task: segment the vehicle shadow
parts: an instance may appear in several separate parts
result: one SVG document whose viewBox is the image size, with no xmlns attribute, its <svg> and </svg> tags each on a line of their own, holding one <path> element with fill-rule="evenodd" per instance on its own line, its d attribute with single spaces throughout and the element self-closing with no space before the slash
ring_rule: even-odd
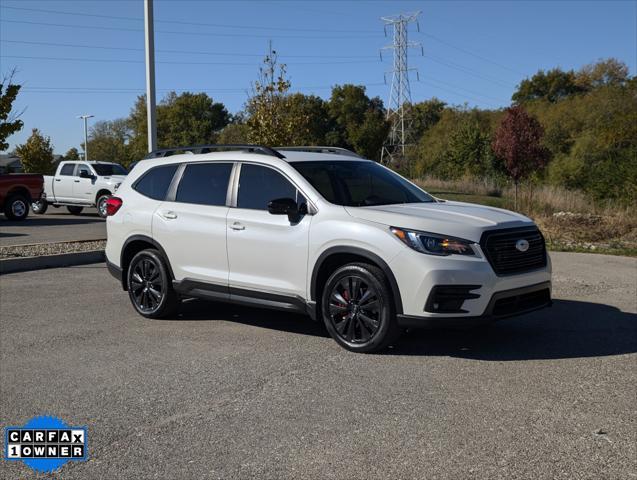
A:
<svg viewBox="0 0 637 480">
<path fill-rule="evenodd" d="M 24 233 L 12 233 L 14 232 L 8 233 L 4 232 L 0 232 L 0 238 L 6 238 L 15 237 L 28 236 L 28 234 Z"/>
<path fill-rule="evenodd" d="M 518 317 L 505 319 L 485 327 L 468 330 L 416 330 L 403 336 L 402 340 L 385 353 L 396 355 L 438 355 L 481 360 L 504 361 L 575 358 L 617 355 L 637 352 L 637 315 L 624 312 L 613 306 L 572 300 L 554 300 L 553 307 Z"/>
<path fill-rule="evenodd" d="M 553 307 L 518 317 L 507 319 L 482 327 L 471 329 L 412 330 L 405 333 L 397 343 L 381 354 L 388 355 L 428 355 L 447 356 L 490 361 L 503 361 L 574 358 L 617 355 L 637 352 L 637 314 L 626 313 L 613 306 L 572 300 L 554 300 Z M 327 332 L 322 323 L 313 321 L 305 316 L 272 310 L 258 309 L 192 299 L 184 302 L 177 318 L 183 321 L 203 321 L 226 320 L 257 327 L 279 330 L 297 334 L 327 337 Z"/>
<path fill-rule="evenodd" d="M 283 331 L 298 334 L 325 337 L 330 337 L 322 323 L 312 321 L 308 316 L 275 310 L 254 308 L 226 303 L 207 301 L 193 298 L 183 301 L 176 319 L 183 321 L 206 321 L 225 320 L 252 326 Z"/>
</svg>

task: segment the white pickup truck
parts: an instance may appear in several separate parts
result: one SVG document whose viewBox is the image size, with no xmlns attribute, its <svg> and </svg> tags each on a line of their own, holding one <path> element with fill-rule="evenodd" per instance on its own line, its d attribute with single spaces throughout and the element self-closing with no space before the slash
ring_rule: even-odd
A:
<svg viewBox="0 0 637 480">
<path fill-rule="evenodd" d="M 93 161 L 62 161 L 58 166 L 54 176 L 44 176 L 44 192 L 40 200 L 32 204 L 32 209 L 35 214 L 44 214 L 49 205 L 57 206 L 66 206 L 69 212 L 76 215 L 80 214 L 84 207 L 97 207 L 98 213 L 101 217 L 106 218 L 106 200 L 112 195 L 128 173 L 124 167 L 116 163 Z"/>
</svg>

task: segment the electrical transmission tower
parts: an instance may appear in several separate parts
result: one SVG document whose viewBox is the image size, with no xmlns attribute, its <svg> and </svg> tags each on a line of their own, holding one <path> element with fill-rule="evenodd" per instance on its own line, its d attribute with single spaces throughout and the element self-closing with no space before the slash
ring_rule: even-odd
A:
<svg viewBox="0 0 637 480">
<path fill-rule="evenodd" d="M 381 163 L 394 164 L 399 163 L 404 160 L 406 147 L 413 141 L 410 130 L 411 124 L 410 112 L 408 110 L 411 105 L 411 97 L 409 75 L 409 71 L 415 71 L 418 78 L 418 69 L 408 67 L 408 48 L 420 48 L 422 54 L 424 54 L 421 43 L 408 41 L 408 23 L 415 23 L 419 32 L 418 18 L 420 12 L 401 14 L 390 17 L 380 17 L 384 22 L 385 36 L 389 25 L 393 30 L 393 43 L 383 48 L 383 50 L 393 50 L 393 68 L 387 72 L 392 74 L 391 88 L 387 108 L 387 119 L 392 125 L 387 139 L 381 151 Z"/>
</svg>

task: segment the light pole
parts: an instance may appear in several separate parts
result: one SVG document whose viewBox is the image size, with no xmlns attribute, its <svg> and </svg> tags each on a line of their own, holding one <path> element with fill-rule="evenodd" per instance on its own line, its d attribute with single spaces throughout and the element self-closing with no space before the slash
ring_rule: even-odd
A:
<svg viewBox="0 0 637 480">
<path fill-rule="evenodd" d="M 76 118 L 83 119 L 84 123 L 84 140 L 85 138 L 84 147 L 84 160 L 88 162 L 88 136 L 87 123 L 88 119 L 94 117 L 94 115 L 90 115 L 87 114 L 79 116 Z"/>
<path fill-rule="evenodd" d="M 153 0 L 144 0 L 145 36 L 145 53 L 146 75 L 146 92 L 147 112 L 148 134 L 148 151 L 151 152 L 156 149 L 157 140 L 156 139 L 156 118 L 155 75 L 154 42 Z"/>
</svg>

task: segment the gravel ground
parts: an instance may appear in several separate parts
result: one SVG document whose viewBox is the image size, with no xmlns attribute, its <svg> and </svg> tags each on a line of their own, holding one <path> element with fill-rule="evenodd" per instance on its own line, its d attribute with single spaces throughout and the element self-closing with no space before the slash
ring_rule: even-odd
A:
<svg viewBox="0 0 637 480">
<path fill-rule="evenodd" d="M 134 313 L 126 294 L 101 265 L 10 274 L 0 276 L 0 426 L 22 424 L 34 415 L 53 414 L 73 425 L 89 426 L 89 461 L 65 465 L 52 479 L 245 479 L 249 478 L 294 479 L 629 479 L 637 477 L 637 455 L 635 402 L 637 377 L 637 259 L 601 255 L 553 253 L 555 302 L 553 308 L 501 322 L 487 329 L 467 332 L 432 331 L 412 332 L 383 355 L 357 355 L 339 348 L 319 326 L 303 316 L 197 301 L 186 301 L 179 316 L 169 320 L 147 320 Z M 0 462 L 0 479 L 34 478 L 32 471 L 17 462 Z"/>
<path fill-rule="evenodd" d="M 23 257 L 29 257 L 69 253 L 85 252 L 92 251 L 105 250 L 106 240 L 98 240 L 94 241 L 85 241 L 69 242 L 47 243 L 27 245 L 0 246 L 0 259 Z"/>
</svg>

